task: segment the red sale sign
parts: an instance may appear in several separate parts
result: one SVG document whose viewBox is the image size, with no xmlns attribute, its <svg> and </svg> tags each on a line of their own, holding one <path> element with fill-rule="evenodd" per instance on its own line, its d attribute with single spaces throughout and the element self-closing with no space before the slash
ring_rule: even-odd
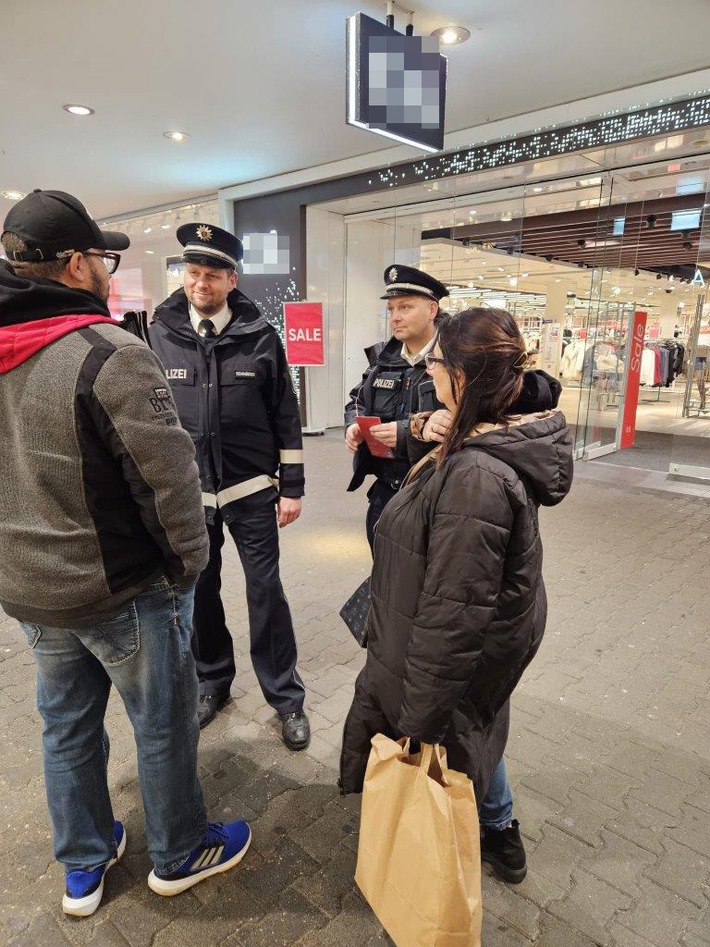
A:
<svg viewBox="0 0 710 947">
<path fill-rule="evenodd" d="M 630 321 L 627 346 L 628 352 L 625 386 L 622 426 L 619 438 L 619 448 L 624 449 L 633 446 L 635 438 L 636 419 L 639 397 L 641 363 L 643 354 L 647 317 L 647 312 L 636 311 Z"/>
<path fill-rule="evenodd" d="M 299 302 L 287 302 L 283 304 L 287 362 L 291 366 L 321 366 L 325 364 L 324 350 L 323 303 Z"/>
</svg>

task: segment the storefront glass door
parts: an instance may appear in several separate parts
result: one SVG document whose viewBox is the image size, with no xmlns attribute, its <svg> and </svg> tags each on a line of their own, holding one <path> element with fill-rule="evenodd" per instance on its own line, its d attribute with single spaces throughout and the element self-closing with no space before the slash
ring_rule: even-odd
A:
<svg viewBox="0 0 710 947">
<path fill-rule="evenodd" d="M 710 482 L 710 308 L 708 304 L 708 281 L 710 275 L 710 198 L 706 192 L 698 236 L 698 258 L 693 280 L 693 287 L 696 292 L 693 306 L 684 306 L 682 330 L 678 341 L 684 345 L 684 381 L 681 405 L 672 444 L 672 450 L 668 469 L 671 476 Z M 710 184 L 710 175 L 706 172 L 706 190 Z"/>
</svg>

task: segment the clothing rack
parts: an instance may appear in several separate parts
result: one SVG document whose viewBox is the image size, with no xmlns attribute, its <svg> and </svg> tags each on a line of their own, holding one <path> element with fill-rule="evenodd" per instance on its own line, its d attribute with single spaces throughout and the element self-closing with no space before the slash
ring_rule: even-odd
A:
<svg viewBox="0 0 710 947">
<path fill-rule="evenodd" d="M 663 387 L 669 388 L 671 383 L 678 377 L 679 371 L 674 371 L 674 362 L 668 363 L 672 352 L 677 356 L 680 349 L 680 357 L 685 353 L 685 347 L 675 339 L 650 339 L 646 338 L 643 349 L 647 352 L 663 352 L 666 359 L 666 374 L 658 376 L 661 380 L 652 385 L 647 381 L 641 383 L 646 390 L 656 388 L 656 398 L 650 397 L 640 398 L 640 403 L 647 404 L 672 403 L 671 398 L 661 398 L 661 391 Z M 644 379 L 646 370 L 644 365 L 641 375 Z"/>
</svg>

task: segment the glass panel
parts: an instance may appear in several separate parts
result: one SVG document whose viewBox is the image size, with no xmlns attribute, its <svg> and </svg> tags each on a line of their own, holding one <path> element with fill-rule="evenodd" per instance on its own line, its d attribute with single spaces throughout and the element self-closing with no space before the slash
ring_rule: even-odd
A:
<svg viewBox="0 0 710 947">
<path fill-rule="evenodd" d="M 629 187 L 623 177 L 606 175 L 600 191 L 600 205 L 596 234 L 591 238 L 584 238 L 593 270 L 587 342 L 583 371 L 583 385 L 587 402 L 583 455 L 587 459 L 606 456 L 618 448 L 620 429 L 624 408 L 625 363 L 628 356 L 628 337 L 640 288 L 635 279 L 639 271 L 629 268 L 629 259 L 635 259 L 637 232 L 634 227 L 626 227 L 630 205 Z"/>
<path fill-rule="evenodd" d="M 175 237 L 176 229 L 183 224 L 197 221 L 215 225 L 220 224 L 217 199 L 210 199 L 175 207 L 112 219 L 101 223 L 102 227 L 127 233 L 131 242 L 130 247 L 121 253 L 121 263 L 116 273 L 110 280 L 109 310 L 117 317 L 130 310 L 145 310 L 151 315 L 156 306 L 175 290 L 182 286 L 182 247 Z"/>
<path fill-rule="evenodd" d="M 599 257 L 594 278 L 598 285 L 598 303 L 590 321 L 589 371 L 584 380 L 590 387 L 582 455 L 590 459 L 603 458 L 605 463 L 668 472 L 670 463 L 697 465 L 707 443 L 699 440 L 708 425 L 688 422 L 683 416 L 687 376 L 679 377 L 692 328 L 696 300 L 703 287 L 692 284 L 697 272 L 699 227 L 698 208 L 703 206 L 706 171 L 688 170 L 680 165 L 648 166 L 641 177 L 637 172 L 617 171 L 610 182 L 609 208 L 600 214 Z M 612 362 L 614 345 L 624 362 L 629 362 L 629 330 L 635 310 L 647 314 L 641 359 L 637 410 L 630 422 L 632 446 L 620 445 L 625 370 L 614 379 Z M 701 400 L 697 382 L 703 383 L 702 372 L 696 376 L 695 395 L 688 395 L 688 402 Z M 686 230 L 673 225 L 682 219 Z M 611 454 L 616 444 L 620 452 Z"/>
<path fill-rule="evenodd" d="M 710 481 L 710 401 L 708 389 L 710 385 L 710 308 L 707 303 L 707 282 L 710 277 L 710 228 L 709 199 L 705 196 L 702 216 L 697 229 L 685 232 L 691 241 L 696 234 L 698 241 L 698 258 L 690 290 L 684 293 L 684 303 L 679 309 L 679 328 L 676 344 L 684 346 L 677 358 L 684 364 L 682 398 L 673 432 L 671 456 L 668 468 L 671 475 Z M 706 171 L 705 188 L 709 184 Z"/>
<path fill-rule="evenodd" d="M 386 301 L 381 298 L 385 291 L 384 272 L 394 265 L 420 266 L 421 232 L 417 219 L 401 213 L 402 189 L 397 186 L 396 175 L 392 172 L 393 180 L 388 190 L 375 205 L 364 211 L 345 215 L 344 251 L 345 287 L 343 312 L 344 364 L 344 405 L 349 399 L 349 392 L 359 384 L 375 346 L 383 346 L 391 337 Z M 430 187 L 437 188 L 438 182 L 431 182 Z"/>
</svg>

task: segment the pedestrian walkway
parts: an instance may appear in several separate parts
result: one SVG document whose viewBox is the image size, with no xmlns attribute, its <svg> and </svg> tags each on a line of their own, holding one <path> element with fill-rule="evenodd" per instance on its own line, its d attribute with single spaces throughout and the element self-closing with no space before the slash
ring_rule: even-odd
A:
<svg viewBox="0 0 710 947">
<path fill-rule="evenodd" d="M 515 693 L 507 760 L 530 866 L 527 880 L 515 888 L 484 875 L 484 947 L 647 947 L 710 946 L 710 589 L 705 568 L 710 532 L 710 505 L 698 497 L 644 491 L 580 477 L 562 506 L 541 512 L 551 616 L 544 645 Z M 110 781 L 117 816 L 127 824 L 128 852 L 107 877 L 103 906 L 92 918 L 79 921 L 61 915 L 62 871 L 53 861 L 41 775 L 40 724 L 35 710 L 33 662 L 20 629 L 9 619 L 0 622 L 0 714 L 4 737 L 0 749 L 0 943 L 18 947 L 281 947 L 371 947 L 389 942 L 353 884 L 359 798 L 339 798 L 335 782 L 342 724 L 363 657 L 336 612 L 371 568 L 364 535 L 365 492 L 346 494 L 349 462 L 338 432 L 306 441 L 308 492 L 301 521 L 283 532 L 282 572 L 293 609 L 314 735 L 308 753 L 290 754 L 279 741 L 279 725 L 263 701 L 249 662 L 242 578 L 233 545 L 225 557 L 225 596 L 238 653 L 234 700 L 201 735 L 201 769 L 211 818 L 251 820 L 254 844 L 243 865 L 174 899 L 158 899 L 145 886 L 150 864 L 144 845 L 133 741 L 121 704 L 112 698 L 108 720 L 111 742 Z"/>
</svg>

